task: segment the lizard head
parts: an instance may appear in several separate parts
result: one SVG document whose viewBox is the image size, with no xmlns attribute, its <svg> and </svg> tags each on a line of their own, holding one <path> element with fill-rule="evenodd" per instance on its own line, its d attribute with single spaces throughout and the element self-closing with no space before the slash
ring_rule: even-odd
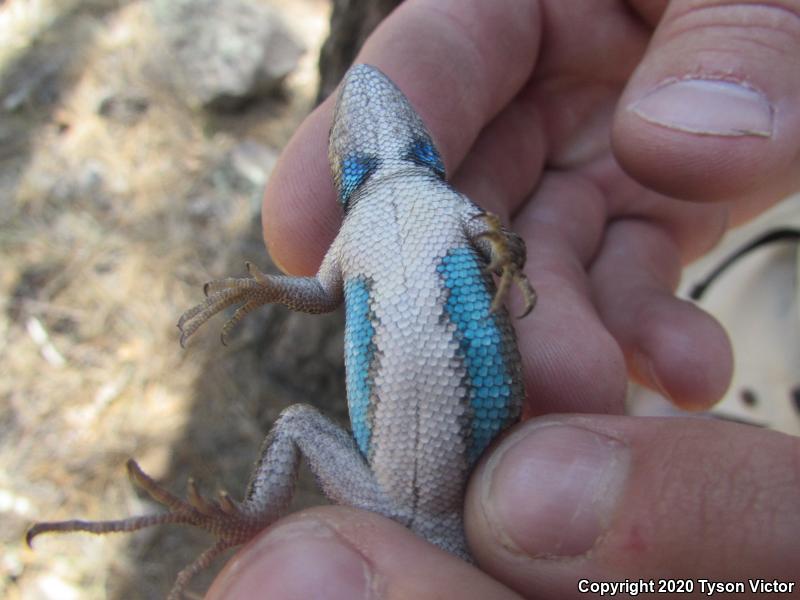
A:
<svg viewBox="0 0 800 600">
<path fill-rule="evenodd" d="M 391 80 L 374 66 L 359 64 L 350 68 L 341 84 L 336 103 L 329 141 L 329 160 L 339 200 L 346 211 L 353 194 L 375 174 L 389 174 L 395 171 L 416 167 L 425 168 L 439 178 L 445 178 L 444 164 L 425 126 L 407 98 Z"/>
</svg>

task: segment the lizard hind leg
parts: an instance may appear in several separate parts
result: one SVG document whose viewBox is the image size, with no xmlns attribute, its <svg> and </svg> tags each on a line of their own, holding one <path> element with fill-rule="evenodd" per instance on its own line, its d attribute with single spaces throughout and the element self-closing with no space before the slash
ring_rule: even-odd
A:
<svg viewBox="0 0 800 600">
<path fill-rule="evenodd" d="M 201 496 L 192 480 L 188 482 L 186 500 L 177 497 L 146 475 L 132 458 L 127 464 L 129 478 L 156 501 L 169 509 L 167 513 L 107 521 L 77 521 L 43 522 L 33 525 L 27 534 L 28 545 L 41 533 L 82 531 L 97 534 L 134 531 L 157 525 L 173 523 L 186 524 L 204 529 L 216 536 L 216 543 L 180 573 L 168 599 L 180 599 L 192 576 L 207 567 L 214 558 L 226 550 L 249 541 L 286 512 L 293 495 L 300 461 L 304 456 L 327 497 L 337 503 L 367 509 L 407 524 L 408 516 L 400 513 L 386 495 L 348 432 L 308 405 L 294 405 L 284 410 L 266 437 L 260 457 L 255 465 L 244 501 L 236 502 L 222 491 L 216 501 Z"/>
<path fill-rule="evenodd" d="M 26 542 L 30 547 L 34 538 L 43 533 L 87 532 L 97 534 L 120 532 L 129 532 L 164 524 L 187 524 L 205 529 L 217 537 L 217 542 L 180 573 L 169 595 L 169 600 L 179 600 L 192 576 L 208 567 L 219 554 L 246 541 L 265 526 L 245 513 L 225 492 L 221 492 L 218 501 L 206 499 L 200 495 L 193 480 L 188 481 L 187 500 L 182 500 L 168 491 L 143 472 L 134 460 L 129 459 L 126 465 L 129 477 L 134 484 L 144 490 L 151 498 L 169 509 L 168 513 L 136 516 L 119 520 L 93 521 L 73 520 L 35 523 L 26 533 Z"/>
<path fill-rule="evenodd" d="M 468 225 L 473 241 L 480 246 L 489 257 L 489 262 L 485 271 L 499 274 L 500 280 L 490 310 L 494 313 L 500 309 L 512 283 L 516 283 L 523 297 L 525 304 L 522 314 L 517 318 L 522 318 L 529 314 L 536 304 L 537 295 L 534 289 L 523 271 L 526 259 L 526 249 L 525 244 L 521 237 L 514 233 L 503 228 L 499 217 L 493 213 L 483 212 L 473 216 Z M 478 219 L 482 220 L 482 224 L 475 224 Z"/>
</svg>

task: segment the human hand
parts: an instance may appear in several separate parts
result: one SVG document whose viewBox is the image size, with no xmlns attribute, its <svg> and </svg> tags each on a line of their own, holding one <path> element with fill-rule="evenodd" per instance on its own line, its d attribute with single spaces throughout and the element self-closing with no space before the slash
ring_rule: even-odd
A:
<svg viewBox="0 0 800 600">
<path fill-rule="evenodd" d="M 408 2 L 392 15 L 370 39 L 358 60 L 378 65 L 405 91 L 432 132 L 457 188 L 488 209 L 509 218 L 528 244 L 528 274 L 541 299 L 533 314 L 517 324 L 531 410 L 540 414 L 556 411 L 620 412 L 629 374 L 685 407 L 705 408 L 722 396 L 731 375 L 731 354 L 727 338 L 717 323 L 693 306 L 672 296 L 683 263 L 711 248 L 729 225 L 742 221 L 799 187 L 800 111 L 796 110 L 800 72 L 794 59 L 800 51 L 800 24 L 789 16 L 798 2 L 770 5 L 675 1 L 662 17 L 663 2 L 524 2 L 509 0 L 505 2 Z M 341 216 L 331 183 L 326 151 L 332 104 L 330 99 L 309 117 L 286 149 L 268 187 L 262 217 L 272 257 L 290 273 L 313 274 L 339 226 Z M 652 123 L 672 119 L 719 131 L 721 135 L 703 135 Z M 663 83 L 691 77 L 695 83 L 671 88 Z M 704 97 L 698 89 L 701 78 L 713 79 Z M 719 80 L 746 82 L 743 89 Z M 654 89 L 668 96 L 659 104 Z M 655 35 L 648 23 L 659 23 Z"/>
<path fill-rule="evenodd" d="M 798 1 L 761 4 L 705 1 L 573 2 L 407 2 L 372 36 L 358 60 L 380 66 L 407 94 L 433 134 L 457 188 L 488 209 L 511 219 L 513 229 L 527 239 L 529 257 L 526 269 L 541 298 L 533 315 L 516 323 L 531 412 L 620 412 L 628 375 L 688 408 L 706 408 L 723 394 L 731 373 L 731 353 L 725 333 L 711 317 L 672 295 L 682 264 L 712 247 L 728 226 L 745 220 L 798 187 L 799 85 L 800 26 Z M 472 549 L 486 571 L 525 595 L 560 595 L 559 580 L 575 586 L 576 565 L 593 565 L 598 576 L 638 577 L 660 565 L 667 574 L 732 574 L 732 567 L 786 566 L 788 545 L 773 537 L 790 530 L 798 540 L 798 521 L 780 509 L 798 499 L 797 442 L 776 434 L 724 424 L 597 417 L 563 417 L 605 424 L 602 435 L 627 448 L 627 472 L 595 500 L 608 510 L 601 538 L 589 555 L 572 542 L 564 559 L 545 561 L 556 577 L 503 551 L 498 541 L 486 542 L 473 490 L 466 514 Z M 332 105 L 329 100 L 315 112 L 293 138 L 271 179 L 264 206 L 264 228 L 273 258 L 289 272 L 314 273 L 341 219 L 328 172 L 326 141 Z M 449 595 L 486 592 L 495 582 L 376 517 L 340 508 L 310 512 L 328 523 L 393 586 L 446 584 Z M 346 560 L 329 549 L 298 563 L 310 585 L 311 563 L 325 590 L 346 569 L 324 560 Z M 541 518 L 549 514 L 541 503 L 580 479 L 564 470 L 557 486 L 531 483 L 531 504 L 513 503 Z M 528 459 L 546 461 L 547 453 L 573 447 L 550 430 L 550 439 Z M 534 544 L 548 537 L 522 517 L 514 520 Z M 768 522 L 769 538 L 749 529 L 758 517 Z M 770 458 L 742 464 L 756 448 L 768 450 Z M 735 493 L 721 498 L 718 476 Z M 663 496 L 673 499 L 670 511 L 656 501 Z M 493 504 L 515 496 L 506 492 L 490 499 Z M 556 520 L 557 530 L 568 536 L 567 524 Z M 519 566 L 530 578 L 519 580 Z"/>
</svg>

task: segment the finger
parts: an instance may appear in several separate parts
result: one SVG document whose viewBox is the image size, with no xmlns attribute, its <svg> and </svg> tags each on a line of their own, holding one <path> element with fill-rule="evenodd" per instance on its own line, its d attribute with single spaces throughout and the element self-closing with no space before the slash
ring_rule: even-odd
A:
<svg viewBox="0 0 800 600">
<path fill-rule="evenodd" d="M 622 166 L 645 186 L 674 197 L 699 200 L 740 199 L 738 207 L 744 214 L 766 207 L 800 186 L 800 111 L 795 110 L 800 100 L 800 71 L 794 58 L 800 54 L 800 0 L 781 0 L 765 3 L 706 0 L 673 0 L 661 19 L 648 50 L 619 103 L 612 135 L 614 150 Z"/>
<path fill-rule="evenodd" d="M 455 179 L 455 186 L 486 208 L 500 214 L 511 208 L 512 212 L 529 197 L 539 179 L 543 165 L 560 170 L 575 169 L 608 152 L 610 121 L 621 90 L 644 52 L 651 30 L 627 11 L 603 2 L 578 3 L 557 1 L 542 3 L 542 28 L 544 32 L 536 71 L 527 84 L 491 123 L 486 125 L 460 167 Z"/>
<path fill-rule="evenodd" d="M 675 298 L 673 292 L 680 278 L 680 254 L 672 239 L 656 225 L 636 220 L 622 220 L 609 225 L 601 250 L 591 268 L 593 298 L 603 321 L 622 349 L 632 377 L 669 398 L 677 405 L 691 409 L 706 409 L 722 396 L 729 385 L 733 366 L 732 351 L 725 330 L 712 317 L 689 302 Z"/>
<path fill-rule="evenodd" d="M 513 600 L 518 596 L 471 565 L 433 546 L 400 525 L 373 513 L 339 507 L 324 507 L 293 515 L 260 536 L 236 555 L 217 578 L 206 598 L 210 600 L 221 598 L 236 600 L 313 598 L 342 599 L 366 598 L 405 599 L 461 598 L 479 600 L 493 598 Z"/>
<path fill-rule="evenodd" d="M 601 194 L 591 183 L 576 176 L 549 172 L 544 178 L 532 201 L 521 210 L 514 222 L 514 229 L 527 240 L 526 272 L 538 295 L 537 305 L 529 316 L 515 322 L 526 381 L 528 409 L 533 414 L 568 411 L 587 412 L 622 412 L 627 381 L 625 364 L 618 344 L 609 334 L 593 306 L 586 270 L 598 248 L 605 223 L 605 204 Z M 511 314 L 520 314 L 520 305 L 514 305 Z M 521 300 L 512 294 L 512 301 Z"/>
<path fill-rule="evenodd" d="M 504 222 L 530 197 L 541 175 L 545 161 L 546 143 L 542 121 L 543 117 L 530 94 L 522 93 L 517 97 L 490 123 L 485 127 L 452 179 L 453 186 L 483 208 L 502 217 Z"/>
<path fill-rule="evenodd" d="M 756 578 L 797 581 L 800 485 L 796 467 L 800 458 L 800 440 L 784 434 L 708 419 L 650 419 L 604 416 L 554 416 L 527 422 L 505 439 L 474 474 L 467 494 L 466 523 L 470 545 L 482 568 L 527 597 L 578 598 L 578 580 L 611 581 L 669 578 L 739 581 Z"/>
<path fill-rule="evenodd" d="M 581 174 L 591 180 L 601 191 L 606 199 L 607 219 L 611 221 L 627 218 L 636 218 L 657 224 L 674 240 L 680 252 L 681 262 L 685 265 L 713 249 L 731 225 L 731 203 L 699 203 L 678 201 L 646 189 L 629 177 L 620 175 L 619 165 L 612 156 L 581 169 Z"/>
<path fill-rule="evenodd" d="M 402 4 L 372 35 L 356 60 L 378 66 L 404 91 L 430 130 L 450 173 L 457 166 L 481 130 L 522 87 L 535 63 L 539 37 L 539 16 L 536 2 L 509 0 L 487 3 L 480 0 L 420 0 Z M 268 183 L 262 214 L 264 233 L 272 256 L 283 269 L 298 274 L 308 274 L 316 270 L 338 227 L 340 212 L 332 187 L 326 153 L 333 99 L 329 98 L 300 127 L 283 153 Z"/>
<path fill-rule="evenodd" d="M 664 12 L 669 4 L 669 0 L 627 0 L 627 4 L 632 8 L 641 19 L 651 27 L 654 28 L 662 18 Z"/>
<path fill-rule="evenodd" d="M 525 87 L 481 133 L 456 174 L 455 185 L 471 198 L 496 213 L 503 214 L 510 208 L 512 212 L 529 197 L 538 181 L 545 163 L 551 168 L 566 170 L 577 168 L 608 152 L 608 128 L 620 92 L 647 45 L 650 29 L 629 13 L 604 2 L 576 3 L 558 1 L 542 3 L 542 45 L 534 74 Z"/>
</svg>

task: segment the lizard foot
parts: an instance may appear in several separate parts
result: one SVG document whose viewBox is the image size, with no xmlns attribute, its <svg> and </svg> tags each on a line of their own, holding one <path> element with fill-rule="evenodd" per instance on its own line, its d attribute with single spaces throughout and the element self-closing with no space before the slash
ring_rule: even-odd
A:
<svg viewBox="0 0 800 600">
<path fill-rule="evenodd" d="M 199 327 L 220 311 L 234 304 L 241 304 L 233 315 L 224 325 L 221 332 L 221 340 L 224 346 L 228 334 L 238 322 L 253 310 L 276 299 L 276 290 L 273 284 L 273 277 L 266 275 L 250 262 L 245 262 L 250 278 L 229 278 L 208 282 L 204 286 L 205 301 L 187 310 L 180 318 L 177 325 L 181 333 L 180 344 L 184 348 L 187 341 Z"/>
<path fill-rule="evenodd" d="M 169 509 L 167 513 L 137 516 L 119 520 L 99 521 L 72 520 L 53 522 L 40 522 L 33 525 L 26 534 L 26 543 L 31 546 L 33 538 L 43 533 L 80 531 L 101 534 L 116 532 L 129 532 L 157 525 L 173 523 L 187 524 L 207 530 L 217 538 L 216 543 L 204 552 L 192 563 L 180 572 L 167 600 L 179 600 L 192 577 L 209 566 L 216 557 L 226 550 L 249 540 L 265 527 L 266 523 L 249 515 L 225 492 L 220 492 L 218 500 L 209 500 L 199 493 L 193 480 L 189 479 L 186 500 L 180 499 L 165 489 L 144 473 L 132 458 L 126 463 L 129 477 L 134 484 L 142 489 L 152 498 Z"/>
<path fill-rule="evenodd" d="M 518 318 L 522 318 L 529 314 L 536 304 L 536 293 L 523 271 L 526 257 L 525 243 L 517 234 L 503 229 L 499 216 L 487 212 L 479 214 L 475 218 L 483 219 L 488 226 L 486 230 L 477 234 L 474 239 L 484 239 L 491 244 L 491 260 L 485 269 L 489 272 L 499 275 L 500 279 L 490 310 L 494 313 L 500 309 L 512 283 L 516 283 L 522 294 L 525 304 L 524 310 Z"/>
</svg>

